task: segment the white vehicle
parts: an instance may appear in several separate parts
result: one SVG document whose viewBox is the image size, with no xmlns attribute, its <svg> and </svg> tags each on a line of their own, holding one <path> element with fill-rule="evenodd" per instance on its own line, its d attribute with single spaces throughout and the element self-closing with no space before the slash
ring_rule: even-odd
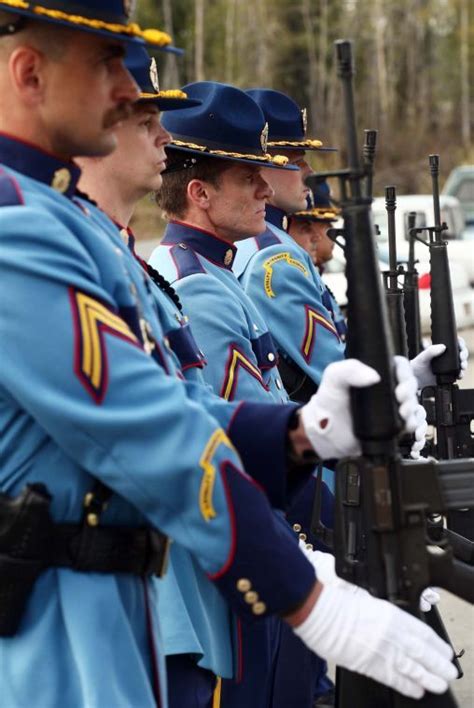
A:
<svg viewBox="0 0 474 708">
<path fill-rule="evenodd" d="M 450 263 L 455 261 L 461 264 L 466 270 L 469 283 L 474 284 L 474 244 L 462 238 L 465 225 L 464 213 L 458 200 L 454 197 L 446 195 L 440 195 L 441 221 L 447 223 L 448 229 L 444 234 L 444 238 L 448 241 L 448 256 Z M 397 197 L 397 207 L 395 213 L 395 219 L 397 243 L 397 257 L 399 261 L 407 261 L 409 244 L 408 237 L 408 215 L 411 211 L 416 213 L 416 227 L 434 225 L 433 201 L 431 195 L 405 195 Z M 377 238 L 380 259 L 388 262 L 388 242 L 387 213 L 385 207 L 385 197 L 380 197 L 373 200 L 372 211 L 374 222 L 379 228 L 380 232 Z M 416 244 L 416 256 L 421 260 L 429 258 L 427 249 L 420 243 Z M 427 239 L 427 235 L 422 233 L 421 238 Z"/>
<path fill-rule="evenodd" d="M 450 262 L 450 269 L 452 284 L 454 305 L 457 328 L 460 330 L 474 325 L 474 289 L 470 287 L 465 269 L 456 262 Z M 341 248 L 335 247 L 333 259 L 326 264 L 323 280 L 331 290 L 340 306 L 344 309 L 347 304 L 347 283 L 345 275 L 345 261 Z M 431 311 L 430 306 L 431 284 L 429 261 L 420 259 L 417 268 L 419 275 L 419 293 L 421 328 L 423 334 L 429 336 L 431 332 Z M 379 260 L 380 272 L 388 270 L 388 264 Z"/>
</svg>

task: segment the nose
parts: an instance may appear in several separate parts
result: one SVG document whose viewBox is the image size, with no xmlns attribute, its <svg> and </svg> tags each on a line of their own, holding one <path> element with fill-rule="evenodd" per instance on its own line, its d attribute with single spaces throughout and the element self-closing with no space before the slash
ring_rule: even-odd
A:
<svg viewBox="0 0 474 708">
<path fill-rule="evenodd" d="M 305 179 L 309 176 L 315 173 L 314 172 L 314 171 L 305 159 L 303 161 L 300 167 L 303 179 Z"/>
<path fill-rule="evenodd" d="M 258 183 L 257 190 L 258 198 L 262 199 L 271 200 L 275 193 L 274 190 L 261 174 L 258 174 Z"/>
<path fill-rule="evenodd" d="M 171 142 L 172 138 L 171 134 L 164 128 L 160 122 L 158 134 L 156 139 L 156 143 L 157 147 L 167 145 Z"/>
<path fill-rule="evenodd" d="M 122 64 L 116 76 L 116 80 L 113 92 L 113 97 L 118 103 L 127 102 L 133 103 L 133 102 L 137 101 L 140 95 L 140 91 L 138 86 L 132 76 L 123 64 Z"/>
</svg>

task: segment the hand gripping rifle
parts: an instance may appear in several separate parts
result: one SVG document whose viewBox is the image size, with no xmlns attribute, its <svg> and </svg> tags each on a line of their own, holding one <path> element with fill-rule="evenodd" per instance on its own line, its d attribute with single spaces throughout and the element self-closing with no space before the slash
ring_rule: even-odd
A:
<svg viewBox="0 0 474 708">
<path fill-rule="evenodd" d="M 385 598 L 417 616 L 420 592 L 430 584 L 438 585 L 469 601 L 474 602 L 474 573 L 471 567 L 455 559 L 449 543 L 436 555 L 427 546 L 427 515 L 465 506 L 474 507 L 474 460 L 457 460 L 439 463 L 434 461 L 419 463 L 402 460 L 398 451 L 397 438 L 401 427 L 393 394 L 394 379 L 392 361 L 393 349 L 375 251 L 369 199 L 364 195 L 362 186 L 366 177 L 358 156 L 352 78 L 352 54 L 350 41 L 337 41 L 338 74 L 343 85 L 349 164 L 349 168 L 324 175 L 339 178 L 341 189 L 341 204 L 345 227 L 347 268 L 349 329 L 347 344 L 348 355 L 359 359 L 375 368 L 381 376 L 380 383 L 369 388 L 352 390 L 352 407 L 355 433 L 362 443 L 361 457 L 343 460 L 338 466 L 336 478 L 336 517 L 335 536 L 336 566 L 338 575 L 365 588 L 374 595 Z M 357 674 L 340 669 L 337 690 L 337 705 L 341 708 L 405 708 L 422 705 L 431 708 L 449 708 L 456 705 L 449 691 L 442 696 L 427 694 L 419 701 L 414 701 Z"/>
</svg>

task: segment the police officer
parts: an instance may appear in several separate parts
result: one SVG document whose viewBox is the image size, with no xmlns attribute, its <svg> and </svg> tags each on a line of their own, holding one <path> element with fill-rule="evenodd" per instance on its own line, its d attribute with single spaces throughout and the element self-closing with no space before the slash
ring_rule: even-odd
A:
<svg viewBox="0 0 474 708">
<path fill-rule="evenodd" d="M 208 365 L 202 372 L 217 393 L 231 400 L 241 398 L 259 401 L 285 400 L 285 394 L 275 366 L 277 357 L 265 323 L 240 288 L 232 271 L 236 240 L 246 235 L 257 234 L 263 227 L 265 201 L 272 194 L 260 173 L 260 164 L 272 164 L 270 156 L 263 154 L 260 143 L 265 124 L 262 114 L 252 101 L 236 88 L 211 82 L 203 82 L 183 87 L 188 96 L 202 100 L 202 105 L 188 111 L 167 113 L 162 122 L 174 137 L 158 201 L 170 220 L 161 243 L 152 256 L 151 263 L 173 283 L 190 316 L 198 343 L 205 351 Z M 244 631 L 244 680 L 232 688 L 224 684 L 224 705 L 268 706 L 275 700 L 273 674 L 281 627 L 268 624 L 257 632 Z M 281 159 L 274 160 L 272 170 L 281 163 Z"/>
<path fill-rule="evenodd" d="M 228 606 L 195 562 L 188 551 L 175 542 L 171 547 L 169 572 L 160 582 L 158 601 L 163 649 L 167 657 L 168 697 L 171 706 L 208 706 L 219 691 L 215 676 L 230 678 L 234 675 L 233 655 L 238 655 L 238 638 L 232 641 L 234 632 Z M 132 46 L 127 52 L 126 64 L 140 87 L 140 99 L 134 107 L 132 114 L 117 130 L 118 147 L 112 154 L 103 158 L 82 158 L 78 160 L 82 170 L 80 188 L 100 205 L 102 212 L 85 200 L 84 205 L 103 227 L 118 229 L 135 256 L 135 241 L 129 222 L 137 201 L 149 192 L 160 188 L 164 166 L 164 147 L 170 139 L 169 133 L 160 125 L 159 112 L 199 105 L 200 101 L 187 98 L 182 91 L 160 91 L 155 60 L 151 60 L 144 48 Z M 226 402 L 212 393 L 201 375 L 201 369 L 206 365 L 204 354 L 196 345 L 181 303 L 171 285 L 158 273 L 142 262 L 155 281 L 148 284 L 153 291 L 157 311 L 171 349 L 178 359 L 181 373 L 187 381 L 190 396 L 204 405 L 226 429 L 232 417 L 237 414 L 238 402 Z M 247 471 L 259 476 L 275 506 L 285 507 L 284 496 L 278 490 L 293 486 L 286 483 L 286 456 L 282 455 L 284 440 L 267 440 L 265 462 L 260 458 L 258 468 L 249 463 L 249 449 L 256 445 L 247 437 L 233 440 L 242 457 L 248 461 Z M 252 434 L 262 443 L 267 437 L 268 425 L 258 405 L 252 419 Z M 117 226 L 105 219 L 103 211 L 109 214 Z M 247 416 L 252 410 L 252 404 L 246 403 Z M 261 478 L 266 469 L 267 478 Z"/>
<path fill-rule="evenodd" d="M 328 236 L 327 231 L 338 217 L 338 211 L 331 203 L 329 185 L 324 179 L 316 184 L 314 189 L 307 198 L 307 208 L 291 214 L 288 225 L 288 234 L 309 254 L 312 261 L 322 276 L 326 264 L 332 259 L 335 245 L 334 241 Z M 331 316 L 340 338 L 345 341 L 347 330 L 345 319 L 333 294 L 326 285 L 323 294 L 323 301 Z"/>
</svg>

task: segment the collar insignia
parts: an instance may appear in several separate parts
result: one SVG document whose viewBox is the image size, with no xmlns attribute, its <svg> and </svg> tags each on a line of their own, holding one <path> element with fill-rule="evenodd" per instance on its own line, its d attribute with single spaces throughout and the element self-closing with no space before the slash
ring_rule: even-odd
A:
<svg viewBox="0 0 474 708">
<path fill-rule="evenodd" d="M 282 223 L 282 230 L 287 231 L 288 227 L 288 220 L 287 216 L 283 216 Z"/>
<path fill-rule="evenodd" d="M 69 170 L 64 167 L 56 170 L 52 178 L 51 187 L 62 194 L 64 194 L 68 189 L 70 185 L 71 181 L 71 174 Z"/>
<path fill-rule="evenodd" d="M 159 84 L 158 70 L 156 60 L 154 57 L 151 60 L 149 74 L 152 85 L 157 94 L 160 91 Z"/>
<path fill-rule="evenodd" d="M 229 266 L 232 262 L 233 258 L 233 253 L 232 249 L 228 249 L 225 254 L 224 257 L 224 264 L 225 266 Z"/>
<path fill-rule="evenodd" d="M 302 109 L 301 110 L 301 115 L 303 127 L 303 134 L 306 135 L 307 129 L 307 110 L 308 109 L 304 108 Z"/>
<path fill-rule="evenodd" d="M 262 150 L 265 154 L 267 152 L 267 148 L 268 136 L 269 131 L 268 122 L 266 122 L 260 136 L 260 139 Z"/>
</svg>

